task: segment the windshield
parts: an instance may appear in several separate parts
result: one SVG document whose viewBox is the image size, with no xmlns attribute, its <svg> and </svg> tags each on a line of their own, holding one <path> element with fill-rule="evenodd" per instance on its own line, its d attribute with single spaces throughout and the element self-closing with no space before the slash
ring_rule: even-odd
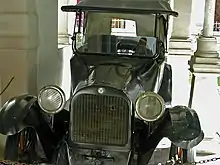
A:
<svg viewBox="0 0 220 165">
<path fill-rule="evenodd" d="M 83 53 L 95 53 L 109 55 L 141 56 L 148 57 L 153 57 L 156 55 L 157 45 L 157 40 L 154 36 L 154 28 L 155 16 L 153 15 L 118 14 L 116 13 L 97 13 L 88 13 L 81 16 L 81 26 L 79 31 L 79 16 L 77 17 L 78 21 L 75 30 L 76 33 L 77 31 L 75 47 L 78 52 Z"/>
</svg>

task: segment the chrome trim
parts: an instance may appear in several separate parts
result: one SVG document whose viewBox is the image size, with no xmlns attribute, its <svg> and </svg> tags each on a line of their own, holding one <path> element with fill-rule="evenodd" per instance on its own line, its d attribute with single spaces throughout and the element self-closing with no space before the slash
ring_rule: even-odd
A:
<svg viewBox="0 0 220 165">
<path fill-rule="evenodd" d="M 135 112 L 137 116 L 138 117 L 142 120 L 146 121 L 147 122 L 152 122 L 157 120 L 162 117 L 164 113 L 166 108 L 165 103 L 165 102 L 161 96 L 156 93 L 152 92 L 145 92 L 147 93 L 142 93 L 144 94 L 140 95 L 135 104 L 136 111 Z M 143 117 L 140 115 L 138 106 L 140 101 L 145 98 L 150 96 L 151 97 L 156 97 L 159 101 L 162 107 L 162 109 L 160 115 L 159 115 L 154 119 L 147 119 Z"/>
<path fill-rule="evenodd" d="M 54 85 L 47 85 L 43 87 L 40 91 L 38 95 L 38 103 L 41 109 L 45 112 L 51 114 L 55 114 L 59 112 L 64 109 L 66 103 L 66 99 L 64 91 L 58 86 Z M 42 106 L 41 103 L 42 101 L 41 96 L 42 92 L 43 92 L 48 89 L 53 89 L 57 91 L 61 96 L 62 100 L 62 102 L 61 106 L 57 109 L 56 109 L 53 111 L 49 111 Z"/>
<path fill-rule="evenodd" d="M 111 87 L 104 86 L 100 86 L 96 85 L 98 86 L 89 86 L 82 88 L 75 93 L 71 100 L 70 106 L 72 106 L 74 99 L 78 96 L 82 94 L 89 94 L 100 95 L 98 92 L 99 87 L 100 88 L 104 88 L 105 89 L 105 93 L 101 95 L 105 95 L 110 96 L 120 97 L 125 100 L 128 104 L 129 108 L 129 115 L 131 115 L 129 122 L 128 133 L 128 137 L 127 144 L 124 146 L 111 146 L 100 144 L 82 143 L 78 142 L 74 142 L 72 135 L 72 133 L 74 130 L 74 128 L 72 126 L 72 119 L 73 115 L 71 110 L 70 113 L 71 113 L 70 122 L 70 140 L 72 144 L 76 145 L 83 146 L 83 148 L 91 149 L 95 147 L 96 148 L 105 148 L 106 150 L 113 151 L 120 151 L 122 152 L 130 150 L 131 144 L 130 145 L 132 134 L 131 130 L 132 118 L 132 103 L 131 101 L 126 94 L 122 91 Z"/>
</svg>

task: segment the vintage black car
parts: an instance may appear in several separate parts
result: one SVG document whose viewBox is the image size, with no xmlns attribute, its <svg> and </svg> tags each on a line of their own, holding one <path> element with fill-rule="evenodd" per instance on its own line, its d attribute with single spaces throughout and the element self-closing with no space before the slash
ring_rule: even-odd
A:
<svg viewBox="0 0 220 165">
<path fill-rule="evenodd" d="M 166 63 L 167 39 L 169 16 L 177 16 L 178 12 L 172 11 L 168 2 L 163 0 L 82 0 L 79 4 L 72 6 L 62 6 L 63 12 L 76 12 L 74 32 L 72 37 L 73 43 L 73 56 L 70 62 L 72 77 L 72 86 L 71 97 L 66 99 L 63 91 L 60 87 L 53 85 L 47 85 L 40 90 L 38 96 L 22 95 L 11 99 L 5 103 L 0 112 L 0 133 L 8 135 L 5 152 L 5 159 L 30 163 L 39 161 L 62 165 L 147 165 L 156 147 L 163 137 L 168 137 L 177 148 L 189 149 L 200 143 L 204 136 L 200 126 L 199 119 L 195 111 L 185 106 L 172 106 L 172 67 Z M 114 28 L 119 21 L 123 28 L 130 21 L 132 33 L 126 34 L 125 30 L 118 31 Z"/>
</svg>

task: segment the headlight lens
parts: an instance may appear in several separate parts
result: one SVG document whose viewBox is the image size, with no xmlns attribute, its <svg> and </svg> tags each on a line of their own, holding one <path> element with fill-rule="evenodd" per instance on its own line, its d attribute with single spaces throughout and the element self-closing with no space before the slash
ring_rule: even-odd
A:
<svg viewBox="0 0 220 165">
<path fill-rule="evenodd" d="M 41 109 L 47 113 L 53 113 L 51 114 L 57 113 L 63 109 L 66 101 L 64 92 L 63 91 L 60 87 L 56 86 L 46 86 L 40 90 L 38 97 L 38 102 Z"/>
<path fill-rule="evenodd" d="M 149 122 L 155 121 L 159 119 L 164 113 L 165 109 L 165 103 L 162 97 L 159 95 L 155 93 L 151 92 L 146 92 L 140 96 L 136 102 L 136 114 L 143 120 Z"/>
</svg>

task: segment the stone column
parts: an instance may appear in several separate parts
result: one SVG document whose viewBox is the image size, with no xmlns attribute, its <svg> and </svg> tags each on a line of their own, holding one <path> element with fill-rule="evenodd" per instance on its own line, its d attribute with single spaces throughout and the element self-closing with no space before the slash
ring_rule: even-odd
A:
<svg viewBox="0 0 220 165">
<path fill-rule="evenodd" d="M 193 0 L 192 8 L 192 12 L 191 27 L 191 33 L 195 35 L 201 34 L 201 30 L 203 29 L 204 17 L 204 12 L 205 0 Z M 196 50 L 196 40 L 195 38 L 195 42 L 194 46 L 195 46 L 194 50 Z"/>
<path fill-rule="evenodd" d="M 216 0 L 206 0 L 205 3 L 205 11 L 204 20 L 203 31 L 202 35 L 198 38 L 197 43 L 197 50 L 194 55 L 193 57 L 192 55 L 190 62 L 189 61 L 190 69 L 193 73 L 201 73 L 216 74 L 220 73 L 220 66 L 218 65 L 219 61 L 219 56 L 217 43 L 217 39 L 213 36 L 214 20 L 215 6 Z"/>
<path fill-rule="evenodd" d="M 74 23 L 75 13 L 71 13 L 61 11 L 61 7 L 64 5 L 75 5 L 77 2 L 77 0 L 58 0 L 58 44 L 61 45 L 69 45 L 71 44 L 70 35 L 72 35 L 72 31 Z"/>
<path fill-rule="evenodd" d="M 204 21 L 203 32 L 203 36 L 208 38 L 209 37 L 213 37 L 214 20 L 215 10 L 215 8 L 216 0 L 206 0 L 205 3 L 205 14 Z"/>
<path fill-rule="evenodd" d="M 172 9 L 179 13 L 179 17 L 171 19 L 170 24 L 169 33 L 171 37 L 170 39 L 169 46 L 169 54 L 167 58 L 167 62 L 171 64 L 173 69 L 173 100 L 172 104 L 177 105 L 178 104 L 184 105 L 188 105 L 189 87 L 189 74 L 190 74 L 188 70 L 188 61 L 193 53 L 192 48 L 192 41 L 190 37 L 190 28 L 191 18 L 192 0 L 172 0 L 170 1 Z"/>
<path fill-rule="evenodd" d="M 37 6 L 38 21 L 39 33 L 39 43 L 38 50 L 37 67 L 38 65 L 37 71 L 38 81 L 37 86 L 38 84 L 38 90 L 42 87 L 46 85 L 49 85 L 54 84 L 60 86 L 62 83 L 62 76 L 63 60 L 63 55 L 58 53 L 58 39 L 57 41 L 58 35 L 58 1 L 60 0 L 36 0 Z"/>
<path fill-rule="evenodd" d="M 192 41 L 190 38 L 191 33 L 190 32 L 191 15 L 192 5 L 192 0 L 171 0 L 170 2 L 173 7 L 173 9 L 179 13 L 179 17 L 177 18 L 173 18 L 173 23 L 170 29 L 171 36 L 169 44 L 169 55 L 186 55 L 188 56 L 192 54 Z"/>
<path fill-rule="evenodd" d="M 68 14 L 67 12 L 63 12 L 61 11 L 61 7 L 64 5 L 68 5 L 69 0 L 58 0 L 58 44 L 61 45 L 66 45 L 70 44 L 70 36 L 68 34 Z"/>
</svg>

